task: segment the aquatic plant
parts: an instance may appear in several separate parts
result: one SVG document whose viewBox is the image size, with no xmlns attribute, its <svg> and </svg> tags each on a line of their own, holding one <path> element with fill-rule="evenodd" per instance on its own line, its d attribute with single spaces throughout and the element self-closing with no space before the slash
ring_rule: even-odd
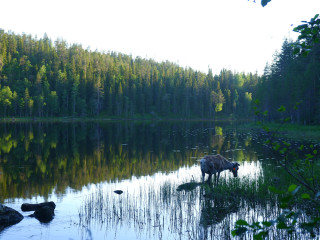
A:
<svg viewBox="0 0 320 240">
<path fill-rule="evenodd" d="M 94 193 L 86 197 L 79 211 L 79 226 L 83 229 L 89 229 L 95 226 L 105 227 L 109 231 L 113 230 L 117 231 L 124 225 L 128 228 L 133 228 L 138 236 L 158 236 L 153 238 L 157 239 L 161 237 L 166 238 L 180 238 L 201 239 L 205 236 L 209 238 L 230 238 L 231 232 L 237 218 L 242 216 L 246 219 L 253 219 L 257 220 L 271 215 L 275 217 L 277 206 L 276 200 L 269 192 L 261 174 L 252 178 L 248 177 L 238 178 L 229 178 L 221 177 L 218 185 L 197 182 L 192 178 L 181 184 L 180 185 L 174 181 L 170 180 L 160 183 L 143 183 L 134 189 L 124 189 L 122 195 L 118 195 L 104 185 L 99 185 Z"/>
</svg>

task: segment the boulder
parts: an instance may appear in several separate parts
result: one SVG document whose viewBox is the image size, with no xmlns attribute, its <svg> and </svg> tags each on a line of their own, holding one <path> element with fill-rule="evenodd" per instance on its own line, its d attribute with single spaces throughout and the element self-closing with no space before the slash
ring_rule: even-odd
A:
<svg viewBox="0 0 320 240">
<path fill-rule="evenodd" d="M 35 217 L 38 220 L 43 223 L 47 223 L 51 221 L 53 219 L 54 213 L 54 209 L 48 206 L 42 206 L 44 207 L 37 208 L 33 214 L 29 216 Z"/>
<path fill-rule="evenodd" d="M 19 222 L 24 218 L 22 214 L 11 208 L 4 205 L 0 204 L 0 231 L 5 227 L 12 225 L 13 225 Z"/>
<path fill-rule="evenodd" d="M 24 211 L 36 211 L 36 210 L 45 206 L 52 208 L 54 210 L 56 206 L 54 202 L 50 201 L 52 202 L 47 202 L 36 204 L 23 203 L 21 206 L 21 210 Z"/>
<path fill-rule="evenodd" d="M 36 211 L 32 214 L 28 216 L 33 217 L 34 217 L 43 223 L 47 223 L 51 221 L 53 218 L 54 214 L 54 210 L 56 206 L 54 202 L 50 201 L 52 202 L 47 202 L 36 204 L 23 203 L 21 206 L 22 211 Z"/>
</svg>

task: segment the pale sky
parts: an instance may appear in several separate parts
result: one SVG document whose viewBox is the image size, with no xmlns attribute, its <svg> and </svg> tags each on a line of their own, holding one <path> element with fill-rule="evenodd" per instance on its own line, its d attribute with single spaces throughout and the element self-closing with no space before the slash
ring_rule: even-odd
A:
<svg viewBox="0 0 320 240">
<path fill-rule="evenodd" d="M 53 42 L 58 38 L 63 38 L 68 44 L 79 43 L 85 48 L 90 47 L 91 50 L 106 51 L 114 51 L 144 58 L 151 58 L 157 61 L 163 61 L 167 60 L 177 63 L 183 67 L 190 67 L 207 73 L 209 65 L 215 74 L 224 68 L 240 72 L 257 72 L 262 73 L 267 61 L 271 62 L 273 54 L 280 48 L 285 37 L 296 39 L 297 35 L 292 32 L 293 27 L 298 25 L 304 20 L 309 21 L 316 13 L 320 13 L 320 0 L 273 0 L 264 8 L 260 5 L 261 0 L 255 2 L 246 0 L 89 0 L 85 1 L 79 0 L 0 0 L 0 27 L 6 31 L 11 30 L 17 34 L 25 33 L 41 39 L 45 32 Z"/>
</svg>

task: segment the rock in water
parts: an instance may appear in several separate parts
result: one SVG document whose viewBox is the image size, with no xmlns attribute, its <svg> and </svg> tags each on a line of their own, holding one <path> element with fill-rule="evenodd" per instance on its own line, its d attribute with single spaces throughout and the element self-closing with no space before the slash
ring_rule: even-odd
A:
<svg viewBox="0 0 320 240">
<path fill-rule="evenodd" d="M 11 208 L 0 204 L 0 231 L 5 227 L 15 224 L 19 222 L 24 218 L 22 214 Z"/>
<path fill-rule="evenodd" d="M 201 185 L 201 183 L 196 182 L 192 181 L 192 182 L 182 184 L 178 186 L 177 191 L 183 191 L 181 190 L 188 191 L 192 191 L 197 187 Z"/>
<path fill-rule="evenodd" d="M 52 208 L 54 210 L 56 206 L 54 202 L 50 201 L 52 202 L 47 202 L 36 204 L 23 203 L 21 206 L 21 210 L 24 211 L 36 211 L 36 210 L 45 206 Z"/>
<path fill-rule="evenodd" d="M 121 190 L 116 190 L 113 192 L 119 195 L 123 193 L 123 191 Z"/>
<path fill-rule="evenodd" d="M 48 206 L 44 206 L 40 208 L 39 208 L 36 210 L 35 210 L 34 214 L 31 214 L 36 218 L 41 222 L 43 223 L 47 223 L 49 222 L 53 219 L 54 213 L 54 209 Z"/>
<path fill-rule="evenodd" d="M 23 211 L 35 211 L 34 213 L 29 216 L 37 218 L 40 222 L 45 223 L 46 223 L 50 222 L 53 218 L 54 214 L 54 210 L 56 206 L 54 202 L 50 201 L 52 202 L 46 202 L 37 204 L 33 204 L 25 203 L 21 205 L 22 212 Z"/>
</svg>

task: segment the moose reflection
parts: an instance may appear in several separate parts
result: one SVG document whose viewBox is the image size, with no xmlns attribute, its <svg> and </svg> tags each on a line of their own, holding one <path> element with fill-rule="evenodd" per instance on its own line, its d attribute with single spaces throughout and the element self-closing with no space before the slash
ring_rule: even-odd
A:
<svg viewBox="0 0 320 240">
<path fill-rule="evenodd" d="M 199 239 L 203 240 L 208 239 L 213 239 L 218 237 L 224 239 L 229 238 L 229 230 L 224 228 L 217 227 L 213 228 L 214 225 L 224 224 L 230 221 L 230 215 L 239 211 L 239 201 L 231 196 L 226 196 L 214 191 L 213 185 L 208 184 L 204 184 L 200 191 L 201 209 L 201 213 L 199 225 Z"/>
<path fill-rule="evenodd" d="M 197 192 L 196 188 L 200 187 L 199 193 L 200 211 L 201 214 L 199 220 L 198 238 L 202 240 L 209 239 L 213 239 L 218 237 L 222 239 L 227 239 L 230 233 L 229 229 L 219 227 L 218 228 L 219 224 L 225 225 L 223 224 L 229 225 L 230 219 L 231 214 L 239 211 L 240 202 L 240 198 L 235 198 L 233 194 L 225 194 L 213 187 L 213 183 L 203 183 L 194 181 L 190 181 L 182 184 L 178 186 L 177 191 L 192 192 L 192 191 Z"/>
<path fill-rule="evenodd" d="M 213 173 L 215 177 L 215 181 L 218 183 L 220 175 L 221 172 L 225 170 L 230 170 L 233 174 L 234 177 L 237 177 L 237 173 L 240 165 L 238 163 L 234 162 L 230 162 L 225 158 L 218 154 L 216 155 L 209 155 L 205 156 L 201 159 L 200 160 L 200 164 L 202 175 L 202 182 L 204 182 L 205 174 L 209 174 L 208 181 L 212 180 L 211 179 Z M 218 173 L 217 180 L 216 177 L 216 173 Z"/>
</svg>

